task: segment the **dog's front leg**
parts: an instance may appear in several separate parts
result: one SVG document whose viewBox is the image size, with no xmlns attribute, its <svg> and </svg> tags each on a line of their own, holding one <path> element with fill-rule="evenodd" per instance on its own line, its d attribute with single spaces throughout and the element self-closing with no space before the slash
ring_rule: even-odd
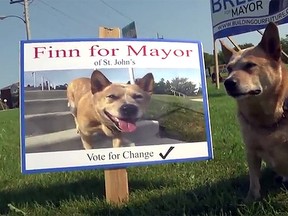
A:
<svg viewBox="0 0 288 216">
<path fill-rule="evenodd" d="M 123 144 L 122 136 L 121 135 L 117 135 L 119 136 L 113 138 L 112 143 L 113 144 L 113 148 L 117 148 L 122 146 Z"/>
<path fill-rule="evenodd" d="M 76 127 L 76 133 L 79 134 L 80 132 L 78 122 L 76 116 L 74 116 L 74 120 Z"/>
<path fill-rule="evenodd" d="M 88 150 L 86 149 L 92 149 L 92 140 L 91 136 L 92 137 L 91 135 L 87 135 L 80 131 L 81 140 L 84 148 L 84 149 Z"/>
<path fill-rule="evenodd" d="M 79 127 L 77 119 L 77 115 L 76 117 L 77 113 L 77 110 L 74 104 L 74 102 L 68 102 L 68 107 L 69 107 L 72 114 L 73 115 L 76 128 L 76 133 L 79 134 L 80 130 L 79 132 Z"/>
<path fill-rule="evenodd" d="M 260 199 L 261 196 L 260 193 L 261 186 L 260 185 L 261 161 L 262 161 L 260 157 L 257 156 L 255 151 L 247 149 L 247 157 L 249 172 L 249 178 L 250 182 L 249 189 L 246 199 L 247 202 L 255 200 Z"/>
</svg>

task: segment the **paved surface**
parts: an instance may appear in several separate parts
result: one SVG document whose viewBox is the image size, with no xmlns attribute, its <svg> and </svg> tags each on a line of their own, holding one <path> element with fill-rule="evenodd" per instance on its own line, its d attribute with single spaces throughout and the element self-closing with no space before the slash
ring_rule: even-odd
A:
<svg viewBox="0 0 288 216">
<path fill-rule="evenodd" d="M 190 100 L 198 102 L 203 102 L 203 98 L 197 98 L 193 99 L 190 99 Z"/>
</svg>

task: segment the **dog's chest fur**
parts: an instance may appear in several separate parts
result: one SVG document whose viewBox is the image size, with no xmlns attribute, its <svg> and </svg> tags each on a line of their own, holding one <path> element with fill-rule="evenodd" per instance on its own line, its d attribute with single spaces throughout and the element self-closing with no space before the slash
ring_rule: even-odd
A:
<svg viewBox="0 0 288 216">
<path fill-rule="evenodd" d="M 263 128 L 255 127 L 247 123 L 245 119 L 239 115 L 238 117 L 241 127 L 244 139 L 245 144 L 247 149 L 255 153 L 260 157 L 272 168 L 278 173 L 284 176 L 288 176 L 288 116 L 279 123 L 279 125 L 275 125 L 274 127 L 269 129 L 267 128 Z"/>
</svg>

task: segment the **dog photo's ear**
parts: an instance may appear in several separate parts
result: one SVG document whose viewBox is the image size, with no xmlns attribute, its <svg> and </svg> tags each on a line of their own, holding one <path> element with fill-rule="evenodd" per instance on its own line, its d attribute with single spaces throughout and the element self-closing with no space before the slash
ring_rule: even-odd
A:
<svg viewBox="0 0 288 216">
<path fill-rule="evenodd" d="M 153 93 L 154 83 L 154 78 L 152 73 L 147 73 L 145 76 L 140 79 L 136 79 L 135 81 L 135 85 L 136 84 L 142 89 L 151 95 Z"/>
<path fill-rule="evenodd" d="M 111 84 L 111 83 L 100 71 L 97 70 L 93 71 L 93 72 L 91 76 L 91 89 L 93 95 L 94 93 L 102 91 L 104 88 Z"/>
<path fill-rule="evenodd" d="M 236 53 L 237 53 L 234 49 L 227 47 L 225 43 L 221 40 L 219 40 L 221 45 L 221 47 L 223 54 L 224 60 L 226 64 L 230 61 L 231 56 Z"/>
<path fill-rule="evenodd" d="M 272 22 L 270 22 L 267 26 L 262 37 L 262 39 L 258 45 L 260 47 L 264 50 L 267 55 L 268 55 L 273 59 L 277 61 L 280 60 L 281 56 L 281 45 L 280 41 L 279 32 L 276 24 Z"/>
</svg>

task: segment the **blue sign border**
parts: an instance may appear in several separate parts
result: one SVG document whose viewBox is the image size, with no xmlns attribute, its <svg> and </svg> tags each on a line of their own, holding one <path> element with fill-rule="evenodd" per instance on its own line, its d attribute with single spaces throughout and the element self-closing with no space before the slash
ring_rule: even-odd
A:
<svg viewBox="0 0 288 216">
<path fill-rule="evenodd" d="M 142 166 L 151 165 L 172 163 L 187 162 L 209 160 L 213 159 L 213 146 L 212 142 L 211 129 L 209 109 L 207 88 L 205 68 L 204 62 L 203 47 L 202 43 L 200 41 L 188 40 L 151 39 L 121 38 L 81 38 L 77 39 L 65 39 L 31 40 L 24 40 L 20 41 L 20 108 L 20 138 L 21 144 L 20 148 L 21 160 L 21 170 L 23 174 L 28 174 L 48 172 L 74 171 L 100 169 L 110 169 L 125 168 L 134 166 Z M 178 159 L 146 162 L 126 163 L 119 164 L 99 165 L 83 166 L 59 168 L 44 169 L 30 170 L 26 170 L 26 164 L 25 131 L 25 105 L 24 66 L 24 45 L 30 43 L 38 43 L 61 42 L 84 42 L 87 41 L 125 41 L 160 42 L 170 42 L 189 43 L 193 43 L 198 45 L 198 53 L 200 61 L 200 67 L 201 79 L 203 102 L 204 115 L 206 127 L 205 126 L 207 141 L 208 153 L 208 157 L 202 157 L 182 159 Z"/>
</svg>

